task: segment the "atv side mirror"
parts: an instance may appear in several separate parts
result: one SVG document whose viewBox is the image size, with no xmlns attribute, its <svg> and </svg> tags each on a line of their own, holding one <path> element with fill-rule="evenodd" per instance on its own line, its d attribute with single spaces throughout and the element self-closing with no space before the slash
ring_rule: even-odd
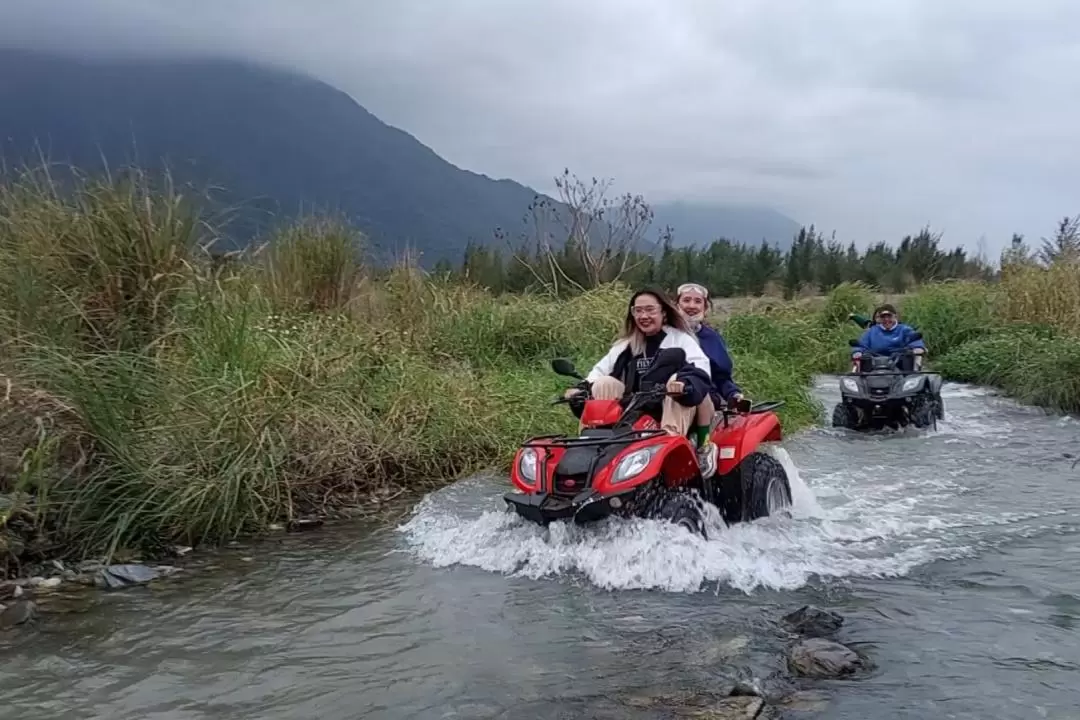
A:
<svg viewBox="0 0 1080 720">
<path fill-rule="evenodd" d="M 850 339 L 848 342 L 849 346 L 854 348 L 855 347 L 859 347 L 859 341 L 856 339 Z"/>
<path fill-rule="evenodd" d="M 571 360 L 564 358 L 556 358 L 551 361 L 551 366 L 554 372 L 560 375 L 571 377 L 579 380 L 584 378 L 577 371 L 574 364 Z"/>
<path fill-rule="evenodd" d="M 917 340 L 922 340 L 923 338 L 922 334 L 919 332 L 914 332 L 910 337 L 912 341 Z"/>
</svg>

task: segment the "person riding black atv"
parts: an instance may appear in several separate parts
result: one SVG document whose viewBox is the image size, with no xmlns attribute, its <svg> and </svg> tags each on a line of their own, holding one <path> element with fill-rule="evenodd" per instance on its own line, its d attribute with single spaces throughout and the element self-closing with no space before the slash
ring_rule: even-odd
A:
<svg viewBox="0 0 1080 720">
<path fill-rule="evenodd" d="M 862 346 L 858 340 L 851 340 L 850 344 L 856 351 L 851 372 L 840 378 L 841 402 L 833 409 L 832 426 L 857 430 L 878 430 L 888 427 L 898 429 L 911 424 L 918 428 L 936 428 L 937 420 L 944 418 L 944 405 L 941 395 L 942 378 L 939 374 L 922 372 L 922 348 L 909 347 L 894 351 L 877 353 Z M 921 333 L 913 333 L 908 336 L 912 342 L 921 340 Z"/>
</svg>

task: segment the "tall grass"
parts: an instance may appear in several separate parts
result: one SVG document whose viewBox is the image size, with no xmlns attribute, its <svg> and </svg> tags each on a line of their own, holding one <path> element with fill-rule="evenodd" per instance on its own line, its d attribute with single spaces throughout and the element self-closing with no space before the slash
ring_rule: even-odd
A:
<svg viewBox="0 0 1080 720">
<path fill-rule="evenodd" d="M 308 220 L 282 230 L 265 247 L 222 265 L 204 252 L 217 236 L 192 203 L 171 186 L 155 187 L 147 177 L 133 172 L 117 179 L 75 178 L 61 187 L 46 175 L 29 175 L 0 189 L 0 377 L 0 499 L 0 557 L 37 557 L 159 550 L 167 543 L 215 543 L 305 514 L 353 511 L 487 467 L 504 465 L 522 439 L 531 433 L 574 430 L 573 416 L 549 400 L 567 384 L 548 369 L 551 357 L 570 356 L 584 370 L 609 347 L 622 320 L 629 288 L 608 285 L 561 302 L 538 296 L 496 298 L 479 288 L 433 280 L 409 265 L 375 276 L 360 262 L 363 238 L 339 222 Z M 806 317 L 734 318 L 731 323 L 738 379 L 755 398 L 788 400 L 784 418 L 790 431 L 812 421 L 817 410 L 805 390 L 821 328 Z M 797 359 L 785 355 L 786 346 L 800 349 Z"/>
<path fill-rule="evenodd" d="M 1046 267 L 1031 265 L 1005 267 L 997 285 L 967 282 L 952 282 L 928 286 L 906 298 L 903 304 L 904 320 L 917 326 L 926 338 L 932 365 L 949 379 L 995 386 L 1021 401 L 1059 411 L 1080 412 L 1080 264 L 1062 262 Z"/>
</svg>

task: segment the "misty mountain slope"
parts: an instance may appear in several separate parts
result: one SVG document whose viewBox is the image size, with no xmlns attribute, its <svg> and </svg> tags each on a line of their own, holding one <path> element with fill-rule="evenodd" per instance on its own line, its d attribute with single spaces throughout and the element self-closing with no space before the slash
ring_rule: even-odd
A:
<svg viewBox="0 0 1080 720">
<path fill-rule="evenodd" d="M 36 162 L 39 148 L 51 162 L 71 163 L 88 170 L 100 169 L 102 157 L 113 167 L 134 163 L 152 170 L 167 165 L 179 181 L 225 189 L 217 195 L 224 206 L 240 205 L 245 209 L 229 227 L 236 247 L 275 221 L 303 210 L 339 211 L 367 233 L 384 258 L 410 247 L 423 253 L 422 263 L 429 266 L 440 259 L 458 262 L 468 241 L 489 242 L 497 226 L 517 235 L 535 191 L 511 180 L 499 180 L 455 167 L 407 133 L 384 124 L 345 93 L 308 76 L 229 60 L 91 60 L 0 49 L 0 157 L 5 163 Z M 727 234 L 723 213 L 715 218 L 715 236 Z M 755 229 L 743 233 L 748 239 L 763 233 Z M 690 240 L 677 232 L 679 242 Z"/>
<path fill-rule="evenodd" d="M 765 240 L 774 246 L 789 248 L 794 237 L 801 228 L 800 223 L 777 211 L 767 208 L 706 203 L 675 202 L 655 205 L 653 224 L 656 228 L 671 226 L 674 230 L 675 245 L 695 245 L 702 247 L 721 237 L 743 244 L 757 244 Z"/>
</svg>

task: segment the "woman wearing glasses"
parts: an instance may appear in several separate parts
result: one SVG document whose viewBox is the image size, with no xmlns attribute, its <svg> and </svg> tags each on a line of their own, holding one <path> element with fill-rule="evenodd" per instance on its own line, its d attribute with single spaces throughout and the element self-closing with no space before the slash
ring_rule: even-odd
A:
<svg viewBox="0 0 1080 720">
<path fill-rule="evenodd" d="M 711 385 L 710 362 L 691 332 L 682 314 L 659 290 L 643 289 L 634 293 L 629 302 L 622 333 L 608 352 L 599 360 L 586 377 L 593 399 L 620 399 L 626 394 L 640 391 L 642 379 L 647 377 L 659 350 L 678 348 L 685 352 L 685 365 L 661 380 L 673 395 L 664 398 L 660 420 L 661 428 L 672 434 L 685 436 L 693 424 L 700 404 L 708 402 Z M 715 471 L 716 449 L 710 442 L 711 451 L 703 464 L 702 473 Z M 570 389 L 567 396 L 581 391 Z"/>
</svg>

